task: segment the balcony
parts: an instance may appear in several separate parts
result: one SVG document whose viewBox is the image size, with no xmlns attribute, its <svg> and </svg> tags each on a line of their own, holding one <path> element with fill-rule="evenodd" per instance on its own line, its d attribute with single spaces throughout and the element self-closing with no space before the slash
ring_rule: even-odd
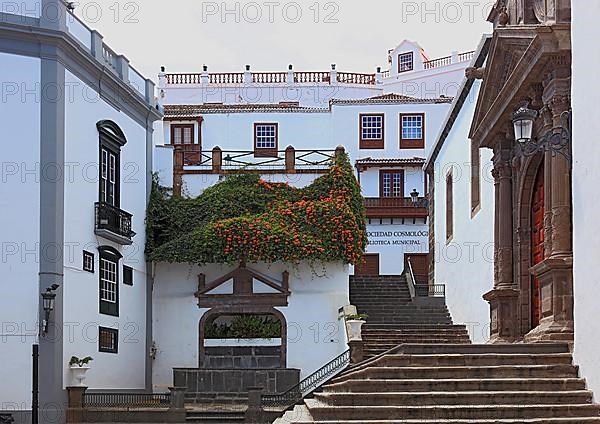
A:
<svg viewBox="0 0 600 424">
<path fill-rule="evenodd" d="M 122 245 L 130 245 L 133 243 L 132 239 L 136 234 L 132 229 L 132 215 L 114 206 L 98 201 L 95 205 L 95 234 L 102 237 Z"/>
<path fill-rule="evenodd" d="M 423 197 L 417 199 L 416 203 L 409 197 L 380 197 L 376 198 L 365 198 L 365 203 L 367 218 L 425 218 L 428 216 L 427 203 L 427 199 Z"/>
</svg>

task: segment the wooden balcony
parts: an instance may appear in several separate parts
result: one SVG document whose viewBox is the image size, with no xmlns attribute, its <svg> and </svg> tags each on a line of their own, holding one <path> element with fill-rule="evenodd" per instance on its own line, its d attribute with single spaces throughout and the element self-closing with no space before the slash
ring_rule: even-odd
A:
<svg viewBox="0 0 600 424">
<path fill-rule="evenodd" d="M 365 198 L 365 203 L 367 218 L 425 218 L 428 216 L 427 203 L 427 199 L 422 197 L 417 199 L 416 203 L 409 197 L 380 197 L 376 198 Z"/>
</svg>

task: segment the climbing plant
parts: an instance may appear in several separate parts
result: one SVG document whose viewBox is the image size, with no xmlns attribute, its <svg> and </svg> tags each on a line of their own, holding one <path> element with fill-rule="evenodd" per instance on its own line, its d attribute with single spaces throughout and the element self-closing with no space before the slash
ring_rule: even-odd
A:
<svg viewBox="0 0 600 424">
<path fill-rule="evenodd" d="M 255 174 L 232 175 L 204 191 L 200 196 L 193 198 L 174 196 L 165 188 L 154 181 L 146 222 L 147 226 L 146 254 L 150 260 L 174 263 L 236 263 L 243 259 L 249 262 L 278 262 L 299 263 L 300 261 L 357 263 L 363 254 L 366 243 L 365 213 L 362 195 L 347 155 L 339 155 L 331 164 L 327 173 L 305 188 L 294 188 L 287 184 L 266 182 Z"/>
</svg>

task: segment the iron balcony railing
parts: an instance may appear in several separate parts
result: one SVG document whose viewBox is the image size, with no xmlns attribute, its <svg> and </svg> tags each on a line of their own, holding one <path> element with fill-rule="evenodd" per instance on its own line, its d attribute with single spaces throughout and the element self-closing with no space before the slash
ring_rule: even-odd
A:
<svg viewBox="0 0 600 424">
<path fill-rule="evenodd" d="M 415 292 L 418 297 L 445 297 L 445 284 L 436 284 L 432 285 L 426 284 L 415 285 Z"/>
<path fill-rule="evenodd" d="M 85 393 L 83 397 L 83 408 L 129 408 L 133 409 L 138 408 L 169 408 L 171 404 L 171 393 L 160 394 L 112 393 Z"/>
<path fill-rule="evenodd" d="M 327 381 L 333 376 L 337 374 L 348 366 L 350 362 L 350 349 L 343 353 L 303 380 L 296 385 L 285 392 L 280 394 L 272 394 L 262 395 L 261 404 L 262 408 L 280 408 L 287 409 L 296 404 Z"/>
<path fill-rule="evenodd" d="M 109 204 L 102 202 L 97 202 L 95 206 L 96 226 L 96 230 L 103 230 L 108 231 L 117 235 L 131 240 L 136 234 L 132 229 L 132 214 L 129 213 Z"/>
</svg>

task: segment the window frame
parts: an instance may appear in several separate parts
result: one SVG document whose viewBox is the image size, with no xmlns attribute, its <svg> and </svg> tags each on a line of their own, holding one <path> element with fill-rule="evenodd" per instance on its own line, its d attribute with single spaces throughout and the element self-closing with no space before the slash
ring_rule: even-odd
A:
<svg viewBox="0 0 600 424">
<path fill-rule="evenodd" d="M 253 128 L 254 134 L 254 157 L 277 157 L 278 153 L 279 139 L 279 123 L 275 122 L 254 122 Z M 262 126 L 273 126 L 275 129 L 275 147 L 258 147 L 258 128 Z"/>
<path fill-rule="evenodd" d="M 400 149 L 425 149 L 425 134 L 426 126 L 425 113 L 399 113 L 399 135 L 400 141 L 399 145 Z M 413 138 L 404 138 L 404 131 L 403 133 L 404 125 L 404 117 L 421 117 L 421 138 L 417 139 Z"/>
<path fill-rule="evenodd" d="M 119 286 L 120 278 L 119 267 L 122 256 L 118 250 L 108 246 L 100 246 L 98 249 L 100 253 L 99 264 L 99 290 L 98 294 L 99 304 L 99 314 L 108 315 L 118 317 L 119 315 Z M 108 280 L 104 278 L 104 271 L 103 266 L 104 262 L 114 263 L 115 281 L 110 283 L 115 284 L 115 299 L 113 300 L 103 298 L 103 292 L 107 291 L 103 283 Z"/>
<path fill-rule="evenodd" d="M 132 287 L 134 284 L 134 268 L 131 267 L 123 264 L 122 269 L 122 276 L 123 284 Z M 126 278 L 128 274 L 130 274 L 130 278 Z"/>
<path fill-rule="evenodd" d="M 481 208 L 481 152 L 478 144 L 472 140 L 471 141 L 471 213 L 473 218 L 478 213 Z"/>
<path fill-rule="evenodd" d="M 413 71 L 415 63 L 414 62 L 414 52 L 405 52 L 403 53 L 399 53 L 397 58 L 398 62 L 398 71 L 399 75 L 401 73 Z M 402 69 L 401 65 L 402 63 L 402 57 L 410 57 L 410 62 L 411 64 L 410 69 Z"/>
<path fill-rule="evenodd" d="M 115 122 L 108 120 L 103 120 L 96 124 L 99 134 L 99 148 L 98 146 L 99 155 L 98 162 L 99 166 L 98 175 L 99 179 L 98 188 L 98 196 L 99 202 L 120 208 L 120 197 L 121 175 L 120 165 L 121 163 L 121 149 L 127 142 L 124 134 L 120 128 Z M 113 192 L 113 196 L 112 203 L 108 201 L 109 199 L 107 190 L 111 177 L 111 157 L 114 157 L 114 176 L 112 176 Z M 106 164 L 106 176 L 104 176 L 105 164 Z M 106 162 L 104 152 L 106 152 Z"/>
<path fill-rule="evenodd" d="M 95 256 L 92 252 L 86 251 L 84 249 L 82 260 L 83 258 L 82 270 L 86 272 L 93 273 L 91 274 L 95 273 Z M 86 259 L 90 259 L 89 260 L 90 267 L 86 267 Z"/>
<path fill-rule="evenodd" d="M 452 169 L 446 174 L 446 242 L 447 244 L 451 242 L 453 238 L 454 232 L 454 187 L 453 174 Z"/>
<path fill-rule="evenodd" d="M 170 145 L 177 146 L 186 146 L 198 144 L 196 143 L 195 128 L 195 124 L 170 124 Z M 181 129 L 182 141 L 181 143 L 175 143 L 175 129 Z M 185 129 L 191 129 L 191 143 L 184 143 L 185 138 L 184 133 Z"/>
<path fill-rule="evenodd" d="M 359 113 L 359 149 L 385 149 L 385 113 Z M 363 138 L 363 134 L 364 124 L 363 120 L 368 117 L 381 117 L 381 138 Z"/>
<path fill-rule="evenodd" d="M 383 169 L 379 171 L 379 194 L 380 198 L 404 198 L 405 188 L 405 173 L 403 169 Z M 384 189 L 384 178 L 385 174 L 400 174 L 400 185 L 399 196 L 395 196 L 393 193 L 395 192 L 394 188 L 395 186 L 393 176 L 391 178 L 390 190 L 391 196 L 385 196 Z"/>
<path fill-rule="evenodd" d="M 101 353 L 105 353 L 118 354 L 119 340 L 119 330 L 117 329 L 99 326 L 98 329 L 98 351 Z M 103 347 L 102 340 L 102 333 L 105 332 L 114 338 L 114 346 L 110 347 Z"/>
</svg>

